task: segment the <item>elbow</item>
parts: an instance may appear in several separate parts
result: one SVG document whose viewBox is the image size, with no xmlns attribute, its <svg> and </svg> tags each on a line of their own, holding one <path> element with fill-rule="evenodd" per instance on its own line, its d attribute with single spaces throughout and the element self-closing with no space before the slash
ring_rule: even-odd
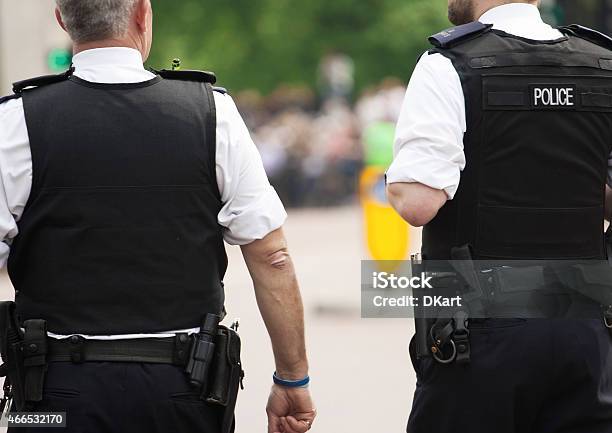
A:
<svg viewBox="0 0 612 433">
<path fill-rule="evenodd" d="M 387 193 L 390 204 L 403 219 L 413 227 L 423 227 L 433 220 L 446 201 L 446 193 L 416 184 L 392 184 L 387 187 Z"/>
<path fill-rule="evenodd" d="M 265 259 L 267 266 L 273 269 L 282 270 L 289 266 L 291 260 L 288 249 L 284 247 L 267 254 Z"/>
<path fill-rule="evenodd" d="M 291 266 L 291 257 L 287 243 L 281 229 L 272 232 L 263 238 L 243 247 L 243 251 L 245 251 L 252 261 L 268 271 L 283 270 Z"/>
<path fill-rule="evenodd" d="M 414 227 L 422 227 L 426 225 L 434 219 L 437 214 L 438 210 L 430 209 L 425 203 L 421 206 L 415 207 L 403 204 L 397 207 L 394 206 L 395 209 L 402 218 L 409 224 Z"/>
</svg>

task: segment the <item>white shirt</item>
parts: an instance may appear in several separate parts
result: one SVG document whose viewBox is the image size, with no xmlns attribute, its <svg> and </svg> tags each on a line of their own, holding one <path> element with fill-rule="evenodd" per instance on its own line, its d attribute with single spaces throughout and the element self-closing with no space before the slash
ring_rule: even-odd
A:
<svg viewBox="0 0 612 433">
<path fill-rule="evenodd" d="M 460 79 L 450 60 L 439 53 L 430 55 L 425 54 L 418 63 L 409 83 L 398 123 L 394 148 L 394 160 L 387 173 L 387 183 L 420 183 L 435 189 L 444 190 L 449 198 L 453 199 L 460 183 L 460 175 L 466 164 L 463 146 L 463 137 L 466 130 L 466 119 L 465 100 Z M 564 36 L 557 30 L 543 22 L 537 6 L 525 3 L 513 3 L 493 8 L 482 15 L 478 21 L 487 24 L 492 24 L 493 28 L 518 36 L 534 40 L 555 40 Z M 609 182 L 612 186 L 612 169 L 610 169 Z"/>
<path fill-rule="evenodd" d="M 258 151 L 231 97 L 214 91 L 217 115 L 216 173 L 223 206 L 218 215 L 218 222 L 224 229 L 224 238 L 229 244 L 243 245 L 262 238 L 282 226 L 287 216 L 281 201 L 268 180 Z M 17 225 L 29 196 L 32 182 L 32 161 L 22 99 L 18 98 L 0 105 L 0 241 L 0 267 L 4 267 L 10 253 L 10 241 L 19 233 Z M 75 55 L 73 61 L 75 76 L 87 81 L 99 83 L 131 83 L 147 81 L 156 76 L 144 68 L 141 54 L 134 49 L 116 47 L 87 50 Z M 151 336 L 164 337 L 175 332 L 171 330 L 167 333 L 147 335 L 113 336 L 109 338 L 129 338 Z M 89 336 L 93 338 L 108 338 L 97 336 Z M 188 332 L 198 332 L 194 329 Z"/>
</svg>

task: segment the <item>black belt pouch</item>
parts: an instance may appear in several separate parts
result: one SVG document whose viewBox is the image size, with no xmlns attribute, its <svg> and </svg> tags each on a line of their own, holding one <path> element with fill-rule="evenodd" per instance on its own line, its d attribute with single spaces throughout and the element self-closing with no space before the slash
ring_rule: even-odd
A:
<svg viewBox="0 0 612 433">
<path fill-rule="evenodd" d="M 219 326 L 217 337 L 215 343 L 215 350 L 214 359 L 212 367 L 211 384 L 208 390 L 208 395 L 206 399 L 208 403 L 220 405 L 225 407 L 222 433 L 233 433 L 235 428 L 234 415 L 239 388 L 241 388 L 244 375 L 240 358 L 241 346 L 241 341 L 239 336 L 235 331 L 224 326 Z"/>
<path fill-rule="evenodd" d="M 0 302 L 0 350 L 3 362 L 1 375 L 7 377 L 4 386 L 5 394 L 5 398 L 8 397 L 7 392 L 11 395 L 16 409 L 22 412 L 25 408 L 26 403 L 25 384 L 25 374 L 22 347 L 23 336 L 18 323 L 15 303 L 11 301 Z"/>
</svg>

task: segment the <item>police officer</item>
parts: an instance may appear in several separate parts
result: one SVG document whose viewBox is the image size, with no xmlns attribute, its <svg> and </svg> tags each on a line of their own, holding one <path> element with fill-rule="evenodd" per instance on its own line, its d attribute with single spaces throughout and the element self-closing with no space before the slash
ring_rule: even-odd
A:
<svg viewBox="0 0 612 433">
<path fill-rule="evenodd" d="M 273 386 L 267 408 L 270 432 L 307 432 L 316 414 L 308 389 L 308 371 L 303 328 L 303 310 L 294 270 L 282 230 L 286 214 L 263 169 L 261 158 L 233 101 L 222 88 L 213 88 L 213 74 L 189 71 L 151 73 L 143 67 L 152 43 L 152 11 L 150 0 L 116 0 L 100 2 L 85 0 L 57 0 L 56 18 L 74 42 L 73 68 L 64 75 L 37 78 L 14 84 L 15 94 L 0 100 L 0 211 L 1 261 L 7 265 L 16 293 L 17 317 L 27 340 L 30 326 L 35 343 L 25 345 L 23 352 L 28 361 L 25 380 L 26 410 L 67 412 L 67 432 L 220 432 L 229 430 L 225 406 L 204 401 L 208 398 L 185 372 L 189 361 L 212 366 L 210 356 L 217 355 L 224 363 L 224 353 L 207 351 L 211 343 L 220 345 L 215 321 L 224 314 L 223 277 L 228 264 L 222 240 L 241 247 L 254 283 L 258 304 L 270 334 L 276 362 Z M 237 388 L 237 346 L 230 346 L 232 381 Z M 190 351 L 199 337 L 205 341 L 192 357 Z M 205 318 L 211 330 L 199 330 Z M 217 378 L 203 377 L 211 383 Z"/>
<path fill-rule="evenodd" d="M 449 0 L 449 16 L 455 27 L 429 38 L 434 47 L 419 60 L 409 85 L 397 129 L 394 161 L 387 174 L 389 199 L 397 211 L 413 226 L 423 226 L 423 259 L 445 260 L 453 257 L 452 251 L 469 251 L 472 259 L 606 259 L 602 229 L 608 161 L 612 148 L 612 39 L 579 25 L 555 29 L 542 22 L 536 1 Z M 417 376 L 417 387 L 408 427 L 408 433 L 545 432 L 612 432 L 612 339 L 601 318 L 534 320 L 517 318 L 469 320 L 469 343 L 457 357 L 466 362 L 465 349 L 470 346 L 469 362 L 440 363 L 430 356 L 416 356 L 415 341 L 410 345 Z"/>
</svg>

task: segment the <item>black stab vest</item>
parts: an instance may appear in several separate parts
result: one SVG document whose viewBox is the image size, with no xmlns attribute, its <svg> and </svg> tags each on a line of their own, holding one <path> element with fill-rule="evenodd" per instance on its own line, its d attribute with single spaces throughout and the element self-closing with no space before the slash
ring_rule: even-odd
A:
<svg viewBox="0 0 612 433">
<path fill-rule="evenodd" d="M 563 38 L 553 41 L 535 41 L 513 36 L 497 30 L 485 29 L 481 34 L 466 38 L 456 45 L 436 47 L 431 53 L 439 53 L 450 59 L 459 75 L 465 96 L 467 127 L 464 143 L 467 164 L 454 200 L 448 202 L 423 230 L 423 256 L 428 259 L 449 259 L 452 248 L 470 244 L 475 259 L 605 259 L 603 228 L 605 191 L 609 155 L 612 150 L 612 50 L 566 31 Z"/>
<path fill-rule="evenodd" d="M 19 232 L 11 247 L 8 271 L 16 291 L 17 310 L 20 320 L 47 319 L 49 331 L 57 333 L 118 334 L 161 331 L 197 327 L 206 313 L 220 314 L 223 310 L 224 294 L 222 280 L 228 264 L 217 217 L 221 204 L 215 173 L 216 123 L 213 91 L 209 83 L 157 78 L 137 84 L 93 84 L 73 76 L 63 81 L 24 91 L 22 95 L 32 154 L 33 182 L 29 200 L 18 224 Z"/>
</svg>

